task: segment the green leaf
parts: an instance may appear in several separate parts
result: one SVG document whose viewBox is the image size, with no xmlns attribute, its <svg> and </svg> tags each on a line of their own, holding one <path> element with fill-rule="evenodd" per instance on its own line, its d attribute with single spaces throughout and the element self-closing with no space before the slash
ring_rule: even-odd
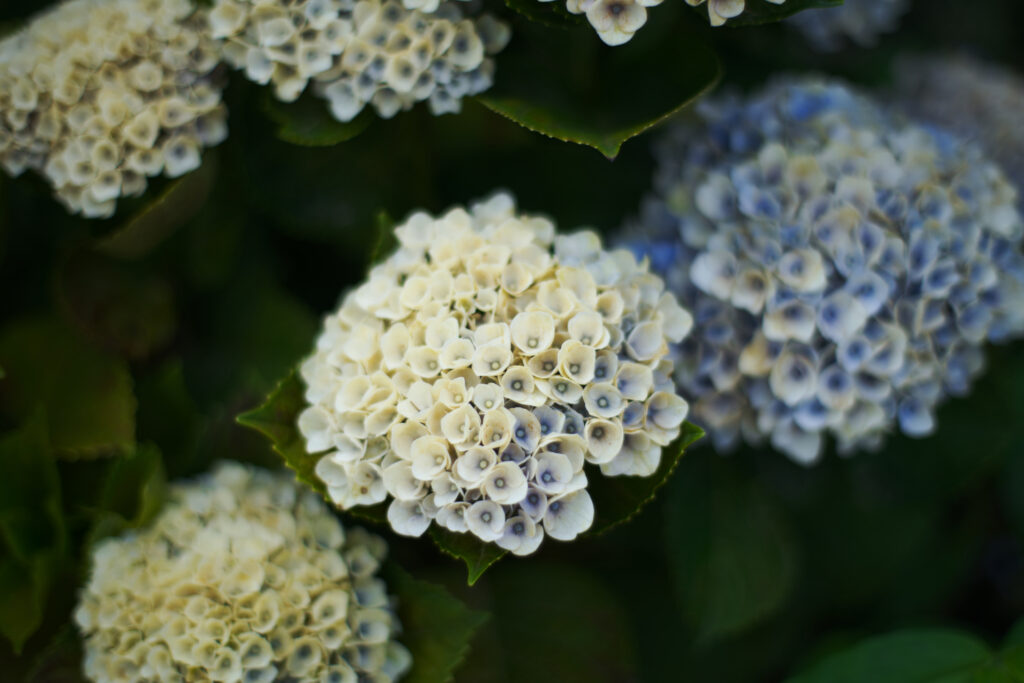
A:
<svg viewBox="0 0 1024 683">
<path fill-rule="evenodd" d="M 95 243 L 96 250 L 109 256 L 131 260 L 136 260 L 148 254 L 203 208 L 211 191 L 218 167 L 216 151 L 206 150 L 202 164 L 198 169 L 179 178 L 168 182 L 155 198 L 149 200 L 128 220 Z"/>
<path fill-rule="evenodd" d="M 0 383 L 0 413 L 15 423 L 22 422 L 39 407 L 43 407 L 48 420 L 50 441 L 55 452 L 61 457 L 94 457 L 130 452 L 134 444 L 136 406 L 130 373 L 124 362 L 91 347 L 81 341 L 67 327 L 53 319 L 44 317 L 17 321 L 8 325 L 0 334 L 0 362 L 10 373 Z"/>
<path fill-rule="evenodd" d="M 127 530 L 142 527 L 154 518 L 161 509 L 167 494 L 167 481 L 159 449 L 151 445 L 143 445 L 133 454 L 113 461 L 106 475 L 98 502 L 98 511 L 88 539 L 89 545 L 105 537 L 119 534 Z"/>
<path fill-rule="evenodd" d="M 465 563 L 467 570 L 467 584 L 471 586 L 475 584 L 487 569 L 507 554 L 505 550 L 493 543 L 486 543 L 469 533 L 456 533 L 432 523 L 428 533 L 439 549 L 446 554 Z"/>
<path fill-rule="evenodd" d="M 10 557 L 0 557 L 0 595 L 4 596 L 0 603 L 0 634 L 10 641 L 16 654 L 20 653 L 26 641 L 41 625 L 45 606 L 48 580 L 44 572 L 37 569 L 34 562 L 27 566 Z"/>
<path fill-rule="evenodd" d="M 704 430 L 688 422 L 683 425 L 680 435 L 674 442 L 663 449 L 660 463 L 655 473 L 646 477 L 606 477 L 598 472 L 588 478 L 588 490 L 594 502 L 595 520 L 587 535 L 601 534 L 629 521 L 654 499 L 655 494 L 668 480 L 676 469 L 687 448 L 704 436 Z"/>
<path fill-rule="evenodd" d="M 402 679 L 402 683 L 444 683 L 453 679 L 453 674 L 468 653 L 470 640 L 478 629 L 489 618 L 486 613 L 472 610 L 440 586 L 414 578 L 391 562 L 386 569 L 388 587 L 398 596 L 398 615 L 403 630 L 398 640 L 410 650 L 413 663 L 410 672 Z"/>
<path fill-rule="evenodd" d="M 307 454 L 304 441 L 297 427 L 298 414 L 306 407 L 303 386 L 296 371 L 292 371 L 287 377 L 280 382 L 261 406 L 238 416 L 236 421 L 242 425 L 254 429 L 269 438 L 275 452 L 282 457 L 286 466 L 295 472 L 297 480 L 311 488 L 322 496 L 326 496 L 326 488 L 314 471 L 316 464 L 325 453 L 315 454 Z"/>
<path fill-rule="evenodd" d="M 692 27 L 676 25 L 659 26 L 661 18 L 647 26 L 628 44 L 613 49 L 602 46 L 589 25 L 570 31 L 549 31 L 529 25 L 520 27 L 515 41 L 501 56 L 494 87 L 478 99 L 483 105 L 533 131 L 557 139 L 593 147 L 610 159 L 616 158 L 624 142 L 668 119 L 712 87 L 720 77 L 720 64 L 714 52 Z"/>
<path fill-rule="evenodd" d="M 58 474 L 49 447 L 44 416 L 41 412 L 33 416 L 23 427 L 0 438 L 0 529 L 3 541 L 0 545 L 0 604 L 0 633 L 10 640 L 15 651 L 20 651 L 25 642 L 41 625 L 50 585 L 65 551 L 66 542 Z"/>
<path fill-rule="evenodd" d="M 985 643 L 972 635 L 953 630 L 933 629 L 899 631 L 867 639 L 859 644 L 825 658 L 803 673 L 788 679 L 786 683 L 860 683 L 867 681 L 874 683 L 970 683 L 982 674 L 1000 674 L 999 670 L 993 670 L 993 653 Z M 986 680 L 1011 682 L 1015 680 L 1008 675 L 991 676 Z"/>
<path fill-rule="evenodd" d="M 167 345 L 173 337 L 177 323 L 173 292 L 169 284 L 157 275 L 90 252 L 78 252 L 69 256 L 58 271 L 56 291 L 60 309 L 66 320 L 92 342 L 114 353 L 133 359 L 146 358 Z"/>
<path fill-rule="evenodd" d="M 778 611 L 785 603 L 794 587 L 798 565 L 792 530 L 780 506 L 752 481 L 740 476 L 734 464 L 705 451 L 701 456 L 686 459 L 674 478 L 666 498 L 666 543 L 676 589 L 684 615 L 700 640 L 706 643 L 743 632 Z"/>
<path fill-rule="evenodd" d="M 804 10 L 820 8 L 830 8 L 839 6 L 843 4 L 843 0 L 787 0 L 782 4 L 775 4 L 766 0 L 746 0 L 746 8 L 740 16 L 727 20 L 725 27 L 736 27 L 756 25 L 775 22 Z M 693 8 L 703 15 L 704 19 L 708 20 L 708 11 L 706 3 Z"/>
<path fill-rule="evenodd" d="M 376 115 L 368 106 L 350 122 L 340 122 L 331 115 L 327 101 L 307 94 L 292 103 L 282 103 L 267 88 L 262 97 L 262 108 L 267 115 L 276 125 L 276 136 L 282 140 L 300 146 L 320 147 L 331 146 L 350 140 L 364 131 L 374 120 Z"/>
</svg>

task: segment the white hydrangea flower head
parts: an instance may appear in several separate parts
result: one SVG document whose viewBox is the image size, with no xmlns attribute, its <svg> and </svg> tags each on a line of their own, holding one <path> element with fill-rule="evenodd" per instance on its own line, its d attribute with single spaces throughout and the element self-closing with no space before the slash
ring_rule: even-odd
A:
<svg viewBox="0 0 1024 683">
<path fill-rule="evenodd" d="M 1024 78 L 1009 69 L 982 61 L 965 54 L 908 58 L 897 64 L 896 81 L 897 104 L 915 117 L 946 129 L 979 145 L 1001 165 L 1018 189 L 1024 188 L 1024 132 L 1019 113 L 1024 110 Z"/>
<path fill-rule="evenodd" d="M 846 0 L 841 6 L 802 11 L 786 20 L 801 33 L 815 49 L 824 52 L 837 51 L 849 43 L 864 47 L 874 46 L 881 35 L 895 30 L 901 17 L 910 10 L 910 0 Z"/>
<path fill-rule="evenodd" d="M 520 555 L 532 553 L 546 536 L 568 541 L 591 526 L 594 512 L 584 464 L 597 465 L 604 476 L 652 474 L 658 466 L 662 448 L 677 438 L 689 407 L 674 391 L 668 348 L 687 336 L 693 321 L 660 279 L 626 250 L 606 251 L 593 231 L 557 236 L 550 220 L 516 213 L 512 197 L 500 193 L 489 200 L 436 218 L 417 212 L 395 230 L 400 246 L 386 261 L 372 268 L 366 281 L 345 296 L 338 311 L 327 316 L 313 355 L 300 367 L 310 405 L 297 421 L 310 453 L 323 453 L 314 470 L 327 486 L 329 497 L 343 509 L 391 500 L 387 517 L 397 533 L 418 537 L 434 522 L 454 532 L 468 532 Z"/>
<path fill-rule="evenodd" d="M 95 219 L 113 215 L 118 197 L 139 195 L 147 188 L 147 178 L 162 174 L 173 179 L 200 166 L 202 148 L 220 143 L 227 135 L 226 114 L 214 71 L 219 61 L 215 45 L 204 29 L 202 14 L 195 12 L 189 0 L 69 0 L 32 19 L 26 27 L 0 42 L 0 165 L 14 177 L 29 169 L 42 173 L 69 211 Z"/>
<path fill-rule="evenodd" d="M 222 683 L 270 683 L 274 681 L 397 681 L 411 665 L 410 653 L 393 639 L 399 627 L 383 582 L 375 575 L 387 551 L 384 541 L 359 529 L 344 530 L 327 506 L 314 493 L 300 489 L 289 476 L 249 468 L 236 463 L 224 463 L 197 481 L 172 487 L 167 506 L 149 528 L 103 541 L 94 548 L 92 574 L 81 595 L 75 619 L 84 637 L 86 677 L 100 683 L 212 681 Z"/>
<path fill-rule="evenodd" d="M 946 395 L 964 396 L 983 365 L 983 343 L 1005 340 L 1024 333 L 1024 225 L 1016 208 L 1016 193 L 999 170 L 975 148 L 939 131 L 906 123 L 841 84 L 808 80 L 777 83 L 747 99 L 714 98 L 699 106 L 700 126 L 681 125 L 662 146 L 656 196 L 647 201 L 642 222 L 627 237 L 639 251 L 647 253 L 696 318 L 696 333 L 680 346 L 676 378 L 684 396 L 693 401 L 695 421 L 707 429 L 720 449 L 744 439 L 755 444 L 767 438 L 778 449 L 805 464 L 819 457 L 826 434 L 835 435 L 841 453 L 878 446 L 895 424 L 908 435 L 923 436 L 935 429 L 934 409 Z"/>
<path fill-rule="evenodd" d="M 314 93 L 326 99 L 333 116 L 344 123 L 353 119 L 369 104 L 385 119 L 426 99 L 433 114 L 458 113 L 462 98 L 490 88 L 496 67 L 491 57 L 505 47 L 511 35 L 508 26 L 488 15 L 469 19 L 456 4 L 431 0 L 383 0 L 216 0 L 208 18 L 213 36 L 223 40 L 224 59 L 257 84 L 272 84 L 276 96 L 287 103 L 296 100 L 312 81 Z"/>
</svg>

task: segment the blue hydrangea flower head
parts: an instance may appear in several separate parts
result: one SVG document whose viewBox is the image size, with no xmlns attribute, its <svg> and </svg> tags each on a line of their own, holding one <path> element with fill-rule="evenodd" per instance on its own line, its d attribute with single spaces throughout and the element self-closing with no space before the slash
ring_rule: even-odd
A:
<svg viewBox="0 0 1024 683">
<path fill-rule="evenodd" d="M 1024 333 L 1024 224 L 1016 207 L 1017 194 L 1000 170 L 975 147 L 940 129 L 911 124 L 841 83 L 819 80 L 783 80 L 745 98 L 733 95 L 712 98 L 698 106 L 696 122 L 680 123 L 660 145 L 654 194 L 645 201 L 641 219 L 626 232 L 633 251 L 646 255 L 694 316 L 694 332 L 677 348 L 676 379 L 695 416 L 720 448 L 766 440 L 801 463 L 818 459 L 827 435 L 834 435 L 841 453 L 879 446 L 894 427 L 917 437 L 935 429 L 935 409 L 945 397 L 965 395 L 984 364 L 983 343 L 1006 340 Z"/>
</svg>

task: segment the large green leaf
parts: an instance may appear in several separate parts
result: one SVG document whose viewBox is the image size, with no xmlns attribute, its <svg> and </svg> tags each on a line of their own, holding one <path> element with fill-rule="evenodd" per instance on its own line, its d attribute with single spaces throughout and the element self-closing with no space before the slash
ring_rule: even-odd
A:
<svg viewBox="0 0 1024 683">
<path fill-rule="evenodd" d="M 44 416 L 41 412 L 33 416 L 23 427 L 0 438 L 0 567 L 0 633 L 10 640 L 15 651 L 19 651 L 27 639 L 41 624 L 51 582 L 65 550 L 66 543 L 64 522 L 61 511 L 61 493 L 57 470 L 49 446 Z"/>
<path fill-rule="evenodd" d="M 720 77 L 720 65 L 714 52 L 695 28 L 666 20 L 664 26 L 657 20 L 643 28 L 629 44 L 614 48 L 603 46 L 588 25 L 567 31 L 552 31 L 532 25 L 520 26 L 516 38 L 501 56 L 494 87 L 478 99 L 484 106 L 536 132 L 558 139 L 593 147 L 610 159 L 616 157 L 625 141 L 661 123 L 712 87 Z"/>
<path fill-rule="evenodd" d="M 777 4 L 764 0 L 746 0 L 746 8 L 740 16 L 727 20 L 725 26 L 734 27 L 756 25 L 778 21 L 801 11 L 811 9 L 836 7 L 843 4 L 843 0 L 787 0 L 782 4 Z M 706 3 L 694 8 L 707 19 L 708 15 L 708 8 Z"/>
<path fill-rule="evenodd" d="M 774 500 L 752 481 L 739 474 L 735 465 L 708 452 L 687 459 L 679 469 L 666 496 L 666 543 L 676 588 L 684 615 L 699 639 L 708 642 L 737 634 L 759 623 L 783 607 L 793 588 L 798 566 L 793 532 L 783 511 Z"/>
<path fill-rule="evenodd" d="M 605 477 L 598 471 L 588 478 L 588 491 L 595 502 L 595 520 L 587 535 L 600 534 L 629 521 L 645 506 L 654 499 L 655 495 L 674 473 L 687 448 L 704 436 L 704 430 L 688 422 L 683 425 L 680 435 L 674 442 L 663 449 L 660 463 L 655 473 L 646 477 Z"/>
<path fill-rule="evenodd" d="M 72 331 L 58 321 L 47 317 L 17 321 L 8 325 L 0 334 L 0 364 L 7 369 L 9 375 L 0 381 L 0 414 L 15 423 L 23 421 L 39 407 L 44 409 L 48 421 L 51 446 L 58 455 L 66 457 L 93 457 L 128 452 L 133 448 L 135 429 L 135 400 L 132 389 L 132 380 L 125 362 L 91 347 L 76 337 Z"/>
<path fill-rule="evenodd" d="M 414 578 L 395 564 L 390 562 L 385 571 L 389 587 L 398 597 L 398 615 L 403 630 L 397 639 L 411 651 L 413 664 L 409 673 L 402 679 L 402 683 L 445 683 L 453 679 L 453 674 L 468 653 L 470 641 L 477 630 L 489 618 L 486 613 L 470 609 L 440 586 Z"/>
<path fill-rule="evenodd" d="M 1024 645 L 1011 643 L 1000 653 L 994 653 L 988 645 L 973 635 L 954 630 L 940 629 L 920 629 L 900 631 L 870 638 L 852 647 L 826 657 L 802 673 L 788 679 L 787 683 L 905 683 L 972 683 L 976 681 L 991 683 L 1016 683 L 1024 678 L 1021 657 Z"/>
<path fill-rule="evenodd" d="M 274 97 L 268 88 L 262 98 L 262 108 L 268 116 L 276 125 L 276 134 L 278 138 L 295 145 L 317 147 L 332 146 L 351 139 L 363 132 L 374 120 L 376 115 L 369 106 L 350 122 L 340 122 L 331 115 L 326 100 L 306 94 L 293 103 L 284 103 Z"/>
</svg>

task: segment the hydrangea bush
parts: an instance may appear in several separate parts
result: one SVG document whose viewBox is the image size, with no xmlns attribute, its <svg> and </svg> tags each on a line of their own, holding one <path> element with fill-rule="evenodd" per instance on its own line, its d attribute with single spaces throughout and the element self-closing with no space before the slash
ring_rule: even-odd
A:
<svg viewBox="0 0 1024 683">
<path fill-rule="evenodd" d="M 226 113 L 221 101 L 221 88 L 214 72 L 219 60 L 214 42 L 203 28 L 203 18 L 188 0 L 70 0 L 33 19 L 25 28 L 0 41 L 0 163 L 14 177 L 29 169 L 43 175 L 67 210 L 89 217 L 111 217 L 119 197 L 141 195 L 151 176 L 178 177 L 200 166 L 202 149 L 226 138 Z"/>
<path fill-rule="evenodd" d="M 85 673 L 91 680 L 103 683 L 149 681 L 202 681 L 231 682 L 398 680 L 411 664 L 409 652 L 394 638 L 399 629 L 384 582 L 375 576 L 386 553 L 386 542 L 359 529 L 345 531 L 316 494 L 300 490 L 288 477 L 226 463 L 194 482 L 175 486 L 164 511 L 147 530 L 103 541 L 93 551 L 91 576 L 84 588 L 74 618 L 85 639 Z"/>
<path fill-rule="evenodd" d="M 686 337 L 693 321 L 659 279 L 625 250 L 605 251 L 592 231 L 557 237 L 551 220 L 516 213 L 512 197 L 500 193 L 487 201 L 434 218 L 419 212 L 395 229 L 399 249 L 371 270 L 365 282 L 345 296 L 337 312 L 327 316 L 314 353 L 301 368 L 310 407 L 302 412 L 298 423 L 309 453 L 324 453 L 315 468 L 331 499 L 342 509 L 377 503 L 391 497 L 387 518 L 396 533 L 418 537 L 433 522 L 523 555 L 534 552 L 545 536 L 569 541 L 591 526 L 594 514 L 584 464 L 598 465 L 602 476 L 648 476 L 657 469 L 663 448 L 677 438 L 689 407 L 674 391 L 668 345 Z"/>
<path fill-rule="evenodd" d="M 36 0 L 0 3 L 0 367 L 0 678 L 2 682 L 558 683 L 1024 681 L 1024 299 L 1019 103 L 1024 4 L 1018 0 L 565 0 Z M 879 623 L 922 625 L 873 637 Z M 690 448 L 705 432 L 717 448 Z"/>
<path fill-rule="evenodd" d="M 657 189 L 635 230 L 648 232 L 635 246 L 656 258 L 655 265 L 696 316 L 695 332 L 678 350 L 676 378 L 684 395 L 693 402 L 695 417 L 725 449 L 743 438 L 756 443 L 764 439 L 800 462 L 813 462 L 821 454 L 824 435 L 834 434 L 841 452 L 878 447 L 895 423 L 905 433 L 922 437 L 935 431 L 934 409 L 947 396 L 964 396 L 984 365 L 984 342 L 1005 341 L 1024 332 L 1024 258 L 1020 246 L 1024 225 L 1015 207 L 1017 193 L 998 168 L 977 149 L 943 132 L 903 122 L 864 96 L 837 82 L 805 80 L 777 82 L 748 98 L 720 97 L 701 102 L 699 123 L 677 127 L 661 145 Z"/>
</svg>

